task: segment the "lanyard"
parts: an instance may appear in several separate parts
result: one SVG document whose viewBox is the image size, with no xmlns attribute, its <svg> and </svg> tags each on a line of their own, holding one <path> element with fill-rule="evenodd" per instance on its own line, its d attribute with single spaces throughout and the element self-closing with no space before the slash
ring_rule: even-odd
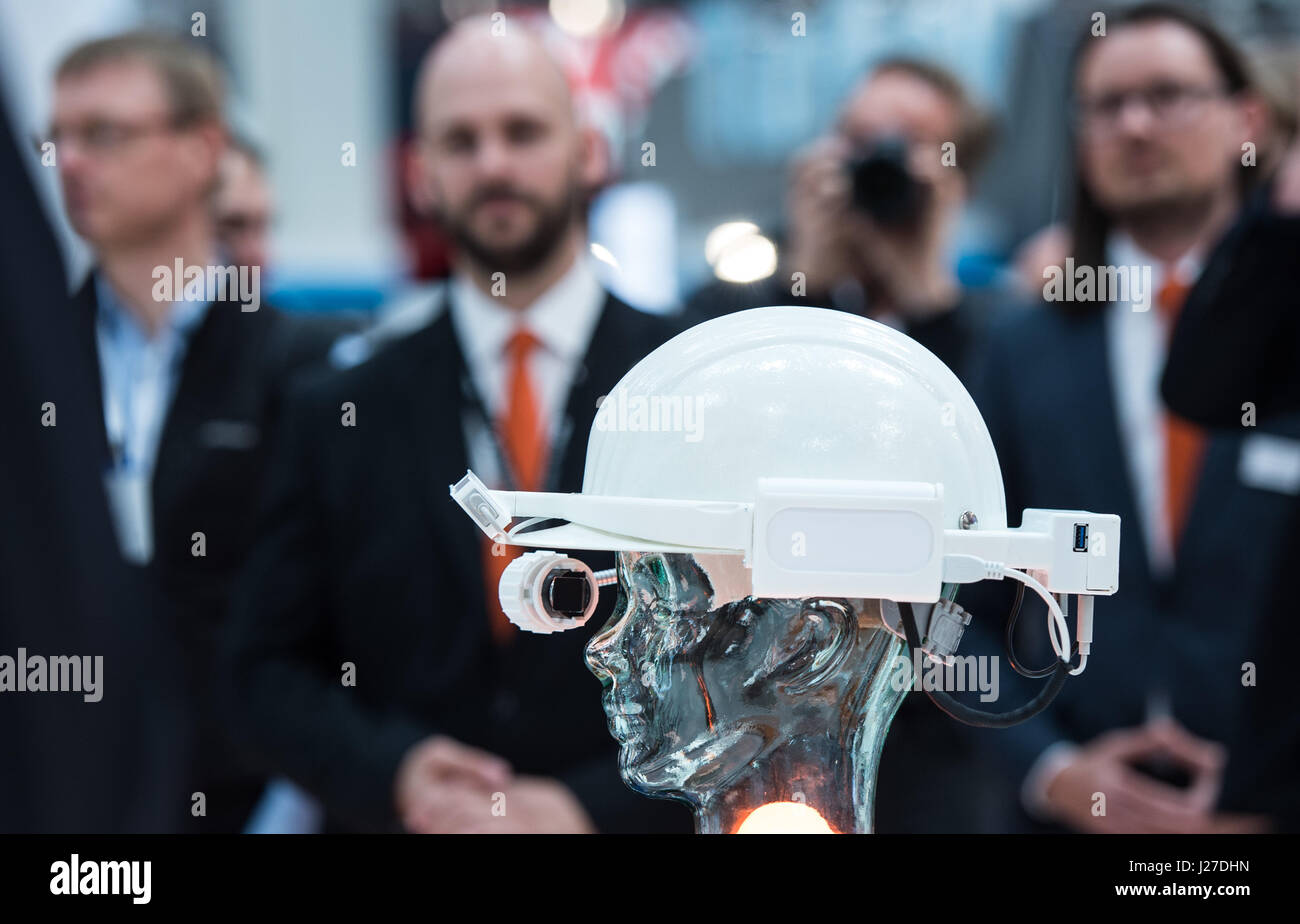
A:
<svg viewBox="0 0 1300 924">
<path fill-rule="evenodd" d="M 460 411 L 478 425 L 479 431 L 486 434 L 498 466 L 505 490 L 518 491 L 518 480 L 504 450 L 504 441 L 494 420 L 473 382 L 463 351 L 457 341 L 455 351 L 457 359 L 457 375 L 460 391 Z M 548 451 L 547 469 L 541 489 L 546 490 L 550 486 L 556 484 L 560 462 L 572 431 L 573 423 L 566 410 L 560 420 Z M 444 307 L 452 327 L 452 336 L 456 338 L 454 315 L 451 309 L 451 294 L 449 286 L 444 296 Z M 467 441 L 467 452 L 471 449 Z"/>
<path fill-rule="evenodd" d="M 124 471 L 143 471 L 153 467 L 163 429 L 182 376 L 185 355 L 194 332 L 202 322 L 202 313 L 180 320 L 170 316 L 164 328 L 147 337 L 133 327 L 120 304 L 112 319 L 107 319 L 101 304 L 95 320 L 95 333 L 103 396 L 103 417 L 113 468 Z M 132 343 L 138 334 L 139 343 Z"/>
<path fill-rule="evenodd" d="M 132 409 L 134 402 L 131 394 L 133 377 L 129 369 L 123 374 L 109 375 L 116 380 L 112 384 L 106 382 L 104 415 L 105 425 L 114 469 L 124 470 L 134 468 L 138 462 L 129 445 L 130 435 L 135 432 L 132 422 Z"/>
<path fill-rule="evenodd" d="M 120 340 L 110 339 L 111 335 L 100 340 L 100 365 L 105 370 L 104 383 L 104 421 L 114 468 L 125 471 L 145 468 L 142 427 L 144 423 L 137 418 L 136 390 L 139 380 L 140 365 L 147 360 L 151 345 L 146 344 L 143 351 L 122 350 Z"/>
</svg>

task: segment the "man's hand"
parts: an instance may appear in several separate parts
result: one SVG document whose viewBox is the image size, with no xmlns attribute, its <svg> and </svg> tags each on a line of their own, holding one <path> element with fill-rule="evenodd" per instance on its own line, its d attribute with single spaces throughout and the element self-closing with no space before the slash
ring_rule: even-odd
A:
<svg viewBox="0 0 1300 924">
<path fill-rule="evenodd" d="M 860 272 L 846 225 L 850 209 L 850 179 L 845 169 L 849 148 L 843 139 L 832 135 L 816 140 L 797 154 L 792 165 L 786 206 L 789 223 L 789 250 L 787 271 L 804 273 L 808 294 L 827 293 L 843 279 L 856 277 Z"/>
<path fill-rule="evenodd" d="M 1213 807 L 1219 793 L 1227 751 L 1219 744 L 1196 737 L 1172 719 L 1160 719 L 1139 727 L 1112 731 L 1099 736 L 1081 748 L 1076 757 L 1049 782 L 1046 795 L 1050 809 L 1058 820 L 1075 830 L 1094 833 L 1199 833 L 1259 830 L 1260 819 L 1215 814 Z M 1154 779 L 1131 766 L 1136 761 L 1153 758 L 1170 760 L 1185 767 L 1191 775 L 1192 783 L 1185 790 Z M 1104 794 L 1104 814 L 1094 814 L 1095 794 Z"/>
<path fill-rule="evenodd" d="M 456 829 L 456 833 L 565 834 L 587 834 L 596 833 L 593 823 L 573 793 L 559 781 L 547 778 L 520 776 L 503 792 L 493 795 L 490 799 L 478 796 L 471 817 Z"/>
<path fill-rule="evenodd" d="M 492 793 L 505 791 L 511 783 L 513 773 L 508 763 L 495 755 L 463 744 L 446 736 L 436 735 L 417 743 L 410 748 L 399 765 L 394 786 L 396 810 L 405 828 L 414 833 L 448 833 L 470 823 L 476 811 L 474 804 L 476 799 L 489 800 Z"/>
</svg>

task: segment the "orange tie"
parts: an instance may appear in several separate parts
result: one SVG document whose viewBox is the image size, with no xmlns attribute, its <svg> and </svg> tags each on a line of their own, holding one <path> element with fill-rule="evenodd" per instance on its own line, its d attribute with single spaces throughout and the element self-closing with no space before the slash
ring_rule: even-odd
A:
<svg viewBox="0 0 1300 924">
<path fill-rule="evenodd" d="M 498 421 L 498 430 L 506 463 L 513 475 L 516 490 L 537 491 L 542 489 L 548 452 L 540 402 L 528 370 L 528 358 L 540 341 L 530 332 L 520 326 L 511 337 L 506 346 L 508 364 L 505 414 Z M 485 591 L 493 638 L 499 645 L 510 642 L 518 632 L 505 615 L 499 603 L 499 584 L 502 573 L 510 562 L 525 551 L 517 546 L 497 546 L 485 537 L 483 543 Z"/>
<path fill-rule="evenodd" d="M 1175 552 L 1181 537 L 1194 493 L 1205 446 L 1205 434 L 1200 427 L 1166 410 L 1164 414 L 1165 458 L 1166 489 L 1165 493 L 1168 534 Z M 1173 325 L 1191 287 L 1179 279 L 1171 266 L 1156 298 L 1159 311 L 1166 321 L 1166 337 L 1172 331 Z"/>
</svg>

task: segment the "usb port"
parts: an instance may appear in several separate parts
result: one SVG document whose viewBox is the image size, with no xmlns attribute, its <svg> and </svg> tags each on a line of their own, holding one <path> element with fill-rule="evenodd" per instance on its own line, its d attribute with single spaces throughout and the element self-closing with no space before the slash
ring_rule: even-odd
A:
<svg viewBox="0 0 1300 924">
<path fill-rule="evenodd" d="M 1075 523 L 1074 526 L 1074 540 L 1073 551 L 1078 552 L 1086 552 L 1088 541 L 1088 525 Z"/>
</svg>

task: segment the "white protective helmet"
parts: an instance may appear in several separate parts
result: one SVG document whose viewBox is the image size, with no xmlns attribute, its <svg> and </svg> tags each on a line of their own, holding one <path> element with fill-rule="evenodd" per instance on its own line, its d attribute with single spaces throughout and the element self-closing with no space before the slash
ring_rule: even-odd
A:
<svg viewBox="0 0 1300 924">
<path fill-rule="evenodd" d="M 1053 636 L 1059 654 L 1064 643 L 1064 618 L 1051 594 L 1080 594 L 1080 643 L 1092 596 L 1117 590 L 1119 517 L 1077 511 L 1026 510 L 1022 527 L 1008 530 L 1002 476 L 989 433 L 973 400 L 954 374 L 938 358 L 904 334 L 861 316 L 810 307 L 766 307 L 733 313 L 690 328 L 646 356 L 621 379 L 599 408 L 588 442 L 583 489 L 580 495 L 490 491 L 470 472 L 451 492 L 490 537 L 507 544 L 547 548 L 690 552 L 743 557 L 749 586 L 733 589 L 732 596 L 807 597 L 819 594 L 930 603 L 940 600 L 943 585 L 1010 576 L 1033 587 L 1053 610 Z M 522 557 L 503 578 L 503 603 L 520 624 L 537 632 L 579 626 L 593 611 L 595 593 L 583 599 L 582 612 L 556 613 L 549 604 L 541 553 Z M 564 525 L 537 528 L 543 521 L 564 520 Z"/>
<path fill-rule="evenodd" d="M 670 340 L 631 368 L 602 405 L 589 437 L 583 494 L 754 502 L 759 478 L 924 482 L 944 485 L 942 522 L 956 529 L 963 512 L 972 511 L 987 529 L 1007 526 L 1003 485 L 993 444 L 977 407 L 954 373 L 924 347 L 890 327 L 849 313 L 809 307 L 771 307 L 738 312 L 707 321 Z"/>
</svg>

